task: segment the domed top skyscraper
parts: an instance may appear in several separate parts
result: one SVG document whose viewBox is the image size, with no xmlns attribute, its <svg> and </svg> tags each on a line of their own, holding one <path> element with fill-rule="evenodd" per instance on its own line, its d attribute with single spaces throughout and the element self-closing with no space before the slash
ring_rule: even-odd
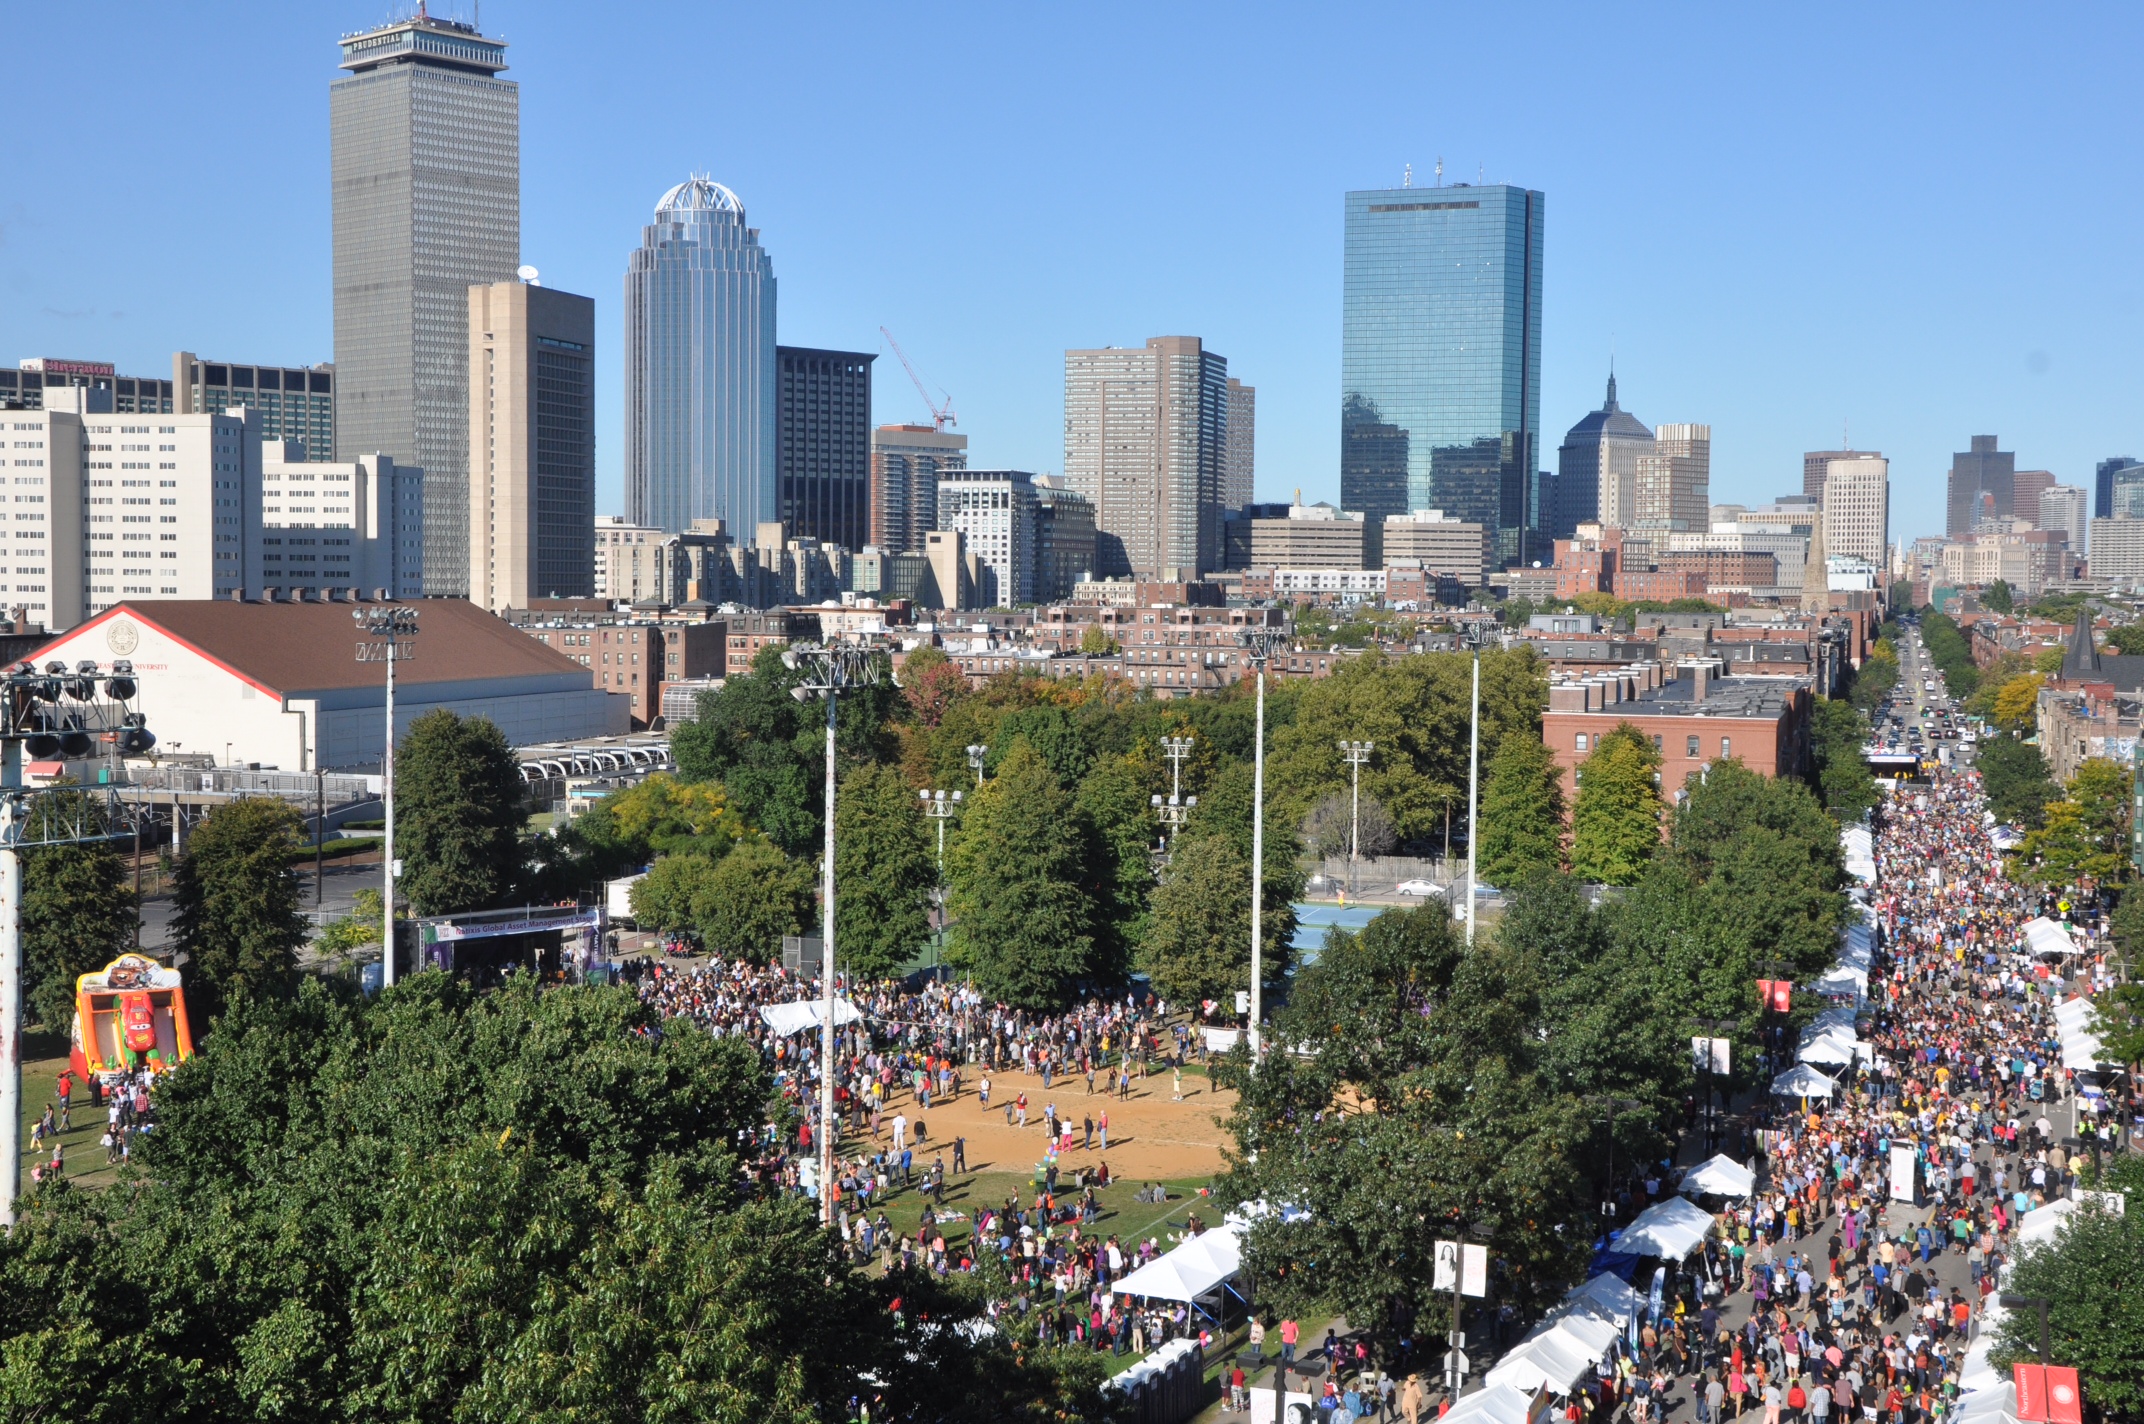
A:
<svg viewBox="0 0 2144 1424">
<path fill-rule="evenodd" d="M 682 533 L 697 519 L 721 518 L 738 544 L 750 543 L 760 522 L 776 518 L 776 284 L 771 262 L 734 191 L 696 174 L 663 194 L 624 277 L 625 485 L 628 520 Z"/>
<path fill-rule="evenodd" d="M 1619 406 L 1615 376 L 1610 372 L 1603 407 L 1585 416 L 1570 429 L 1558 451 L 1555 538 L 1570 539 L 1579 523 L 1598 521 L 1626 526 L 1634 519 L 1635 482 L 1639 457 L 1655 450 L 1654 432 Z"/>
</svg>

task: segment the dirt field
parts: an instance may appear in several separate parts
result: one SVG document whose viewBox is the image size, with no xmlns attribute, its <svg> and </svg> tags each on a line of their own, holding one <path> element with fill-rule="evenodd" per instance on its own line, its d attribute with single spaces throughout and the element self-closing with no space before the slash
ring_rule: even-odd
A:
<svg viewBox="0 0 2144 1424">
<path fill-rule="evenodd" d="M 976 1089 L 982 1075 L 970 1069 L 957 1101 L 936 1100 L 923 1118 L 928 1130 L 916 1153 L 919 1167 L 942 1152 L 950 1163 L 954 1136 L 965 1136 L 968 1171 L 1030 1173 L 1046 1152 L 1043 1108 L 1051 1102 L 1075 1127 L 1074 1150 L 1059 1155 L 1060 1178 L 1107 1161 L 1113 1180 L 1173 1180 L 1204 1179 L 1222 1169 L 1221 1146 L 1229 1139 L 1220 1121 L 1234 1103 L 1235 1093 L 1213 1089 L 1203 1074 L 1186 1072 L 1183 1079 L 1184 1101 L 1173 1101 L 1173 1080 L 1166 1070 L 1133 1082 L 1128 1100 L 1102 1094 L 1100 1081 L 1090 1097 L 1083 1076 L 1059 1077 L 1046 1093 L 1038 1075 L 1010 1072 L 992 1075 L 990 1107 L 982 1107 Z M 882 1118 L 879 1145 L 890 1145 L 891 1121 L 897 1111 L 915 1121 L 919 1115 L 909 1094 L 902 1090 L 892 1100 Z M 1107 1111 L 1109 1148 L 1082 1149 L 1080 1126 L 1088 1115 L 1098 1120 Z M 1004 1108 L 1025 1091 L 1028 1100 L 1027 1129 L 1007 1125 Z M 843 1151 L 859 1151 L 865 1138 L 846 1137 Z"/>
</svg>

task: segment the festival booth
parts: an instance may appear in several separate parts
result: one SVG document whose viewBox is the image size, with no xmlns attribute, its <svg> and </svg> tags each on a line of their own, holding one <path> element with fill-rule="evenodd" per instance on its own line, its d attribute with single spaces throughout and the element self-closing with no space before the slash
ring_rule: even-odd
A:
<svg viewBox="0 0 2144 1424">
<path fill-rule="evenodd" d="M 1851 876 L 1865 884 L 1873 884 L 1877 878 L 1873 837 L 1867 827 L 1856 825 L 1845 828 L 1841 833 L 1841 848 L 1844 867 Z"/>
<path fill-rule="evenodd" d="M 2092 1026 L 2096 1015 L 2095 1005 L 2090 999 L 2079 998 L 2066 1001 L 2056 1006 L 2054 1016 L 2064 1066 L 2080 1074 L 2100 1071 L 2101 1041 Z"/>
<path fill-rule="evenodd" d="M 1872 1057 L 1871 1047 L 1858 1038 L 1852 1029 L 1831 1028 L 1821 1031 L 1805 1031 L 1796 1055 L 1797 1063 L 1845 1067 Z"/>
<path fill-rule="evenodd" d="M 1437 1424 L 1545 1424 L 1552 1414 L 1546 1391 L 1522 1389 L 1509 1384 L 1491 1383 L 1476 1393 L 1462 1397 Z"/>
<path fill-rule="evenodd" d="M 2006 1375 L 1997 1377 L 1995 1382 L 1976 1389 L 1962 1389 L 1956 1411 L 1951 1417 L 1954 1424 L 2019 1424 L 2014 1380 Z"/>
<path fill-rule="evenodd" d="M 1720 1154 L 1688 1170 L 1681 1180 L 1681 1190 L 1684 1194 L 1747 1199 L 1755 1189 L 1755 1172 L 1724 1154 Z"/>
<path fill-rule="evenodd" d="M 762 1006 L 761 1012 L 762 1019 L 772 1031 L 785 1037 L 810 1029 L 819 1029 L 824 1022 L 823 1001 L 814 999 Z M 833 1023 L 838 1027 L 859 1021 L 861 1016 L 846 999 L 836 998 Z"/>
<path fill-rule="evenodd" d="M 1961 1367 L 1959 1387 L 1964 1400 L 1998 1394 L 2012 1385 L 2010 1371 L 1996 1369 L 1990 1358 L 2008 1312 L 2000 1303 L 2000 1296 L 1990 1295 L 1985 1301 L 1978 1329 Z"/>
<path fill-rule="evenodd" d="M 2062 958 L 2079 952 L 2066 926 L 2044 916 L 2027 922 L 2023 928 L 2026 951 L 2037 958 Z"/>
<path fill-rule="evenodd" d="M 108 1081 L 143 1065 L 158 1073 L 167 1072 L 194 1054 L 180 973 L 142 955 L 124 954 L 95 973 L 78 976 L 70 1059 L 72 1071 L 85 1082 L 93 1077 Z"/>
<path fill-rule="evenodd" d="M 1566 1397 L 1605 1359 L 1623 1331 L 1605 1318 L 1566 1306 L 1551 1314 L 1489 1371 L 1484 1380 L 1491 1385 L 1506 1385 L 1530 1393 L 1543 1389 Z"/>
<path fill-rule="evenodd" d="M 1773 1095 L 1788 1097 L 1819 1097 L 1830 1100 L 1838 1089 L 1836 1082 L 1805 1062 L 1800 1064 L 1775 1078 L 1770 1086 Z"/>
<path fill-rule="evenodd" d="M 1677 1196 L 1647 1208 L 1612 1242 L 1616 1253 L 1675 1262 L 1684 1261 L 1701 1246 L 1715 1224 L 1712 1215 L 1686 1197 Z"/>
<path fill-rule="evenodd" d="M 2028 1247 L 2052 1241 L 2064 1221 L 2087 1204 L 2095 1204 L 2116 1216 L 2125 1215 L 2127 1198 L 2123 1192 L 2079 1191 L 2075 1198 L 2059 1198 L 2042 1207 L 2029 1211 L 2020 1219 L 2015 1239 L 2017 1249 L 2021 1253 Z"/>
</svg>

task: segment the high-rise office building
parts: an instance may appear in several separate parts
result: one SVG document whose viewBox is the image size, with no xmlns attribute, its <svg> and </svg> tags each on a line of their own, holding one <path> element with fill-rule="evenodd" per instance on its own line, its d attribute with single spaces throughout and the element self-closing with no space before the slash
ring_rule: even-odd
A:
<svg viewBox="0 0 2144 1424">
<path fill-rule="evenodd" d="M 941 528 L 962 533 L 967 548 L 984 570 L 984 587 L 976 591 L 986 606 L 1012 606 L 1036 601 L 1036 497 L 1030 473 L 1015 471 L 963 470 L 942 472 L 939 480 L 938 501 Z"/>
<path fill-rule="evenodd" d="M 1634 479 L 1634 515 L 1630 528 L 1698 533 L 1709 527 L 1709 487 L 1710 428 L 1708 424 L 1665 423 L 1654 429 L 1654 449 L 1637 457 Z"/>
<path fill-rule="evenodd" d="M 1240 509 L 1255 499 L 1255 388 L 1230 377 L 1226 383 L 1228 408 L 1221 496 L 1223 510 Z"/>
<path fill-rule="evenodd" d="M 870 542 L 871 396 L 872 353 L 777 346 L 777 485 L 779 514 L 792 537 L 810 537 L 854 552 Z"/>
<path fill-rule="evenodd" d="M 1069 349 L 1065 354 L 1065 477 L 1096 508 L 1098 574 L 1194 578 L 1221 565 L 1221 487 L 1228 415 L 1225 358 L 1204 349 L 1198 337 L 1154 337 L 1141 348 Z"/>
<path fill-rule="evenodd" d="M 519 280 L 470 287 L 468 296 L 470 414 L 469 501 L 464 513 L 469 553 L 469 598 L 493 612 L 530 606 L 530 599 L 594 595 L 594 301 L 589 298 Z"/>
<path fill-rule="evenodd" d="M 2050 470 L 2018 470 L 2013 475 L 2012 504 L 2007 512 L 2010 517 L 2027 521 L 2037 527 L 2040 494 L 2044 490 L 2052 488 L 2058 483 Z"/>
<path fill-rule="evenodd" d="M 2130 456 L 2119 456 L 2100 460 L 2096 466 L 2093 513 L 2096 518 L 2113 517 L 2114 495 L 2113 477 L 2117 471 L 2135 467 L 2137 462 Z"/>
<path fill-rule="evenodd" d="M 1035 499 L 1035 597 L 1038 602 L 1069 598 L 1078 582 L 1090 576 L 1095 565 L 1096 535 L 1093 506 L 1061 476 L 1037 476 L 1032 482 Z"/>
<path fill-rule="evenodd" d="M 329 461 L 335 459 L 334 370 L 332 364 L 295 368 L 208 361 L 183 350 L 173 356 L 173 410 L 182 413 L 218 413 L 238 405 L 257 411 L 263 439 L 276 442 L 303 441 L 308 460 Z"/>
<path fill-rule="evenodd" d="M 468 591 L 468 287 L 512 278 L 520 259 L 518 85 L 497 77 L 505 68 L 505 42 L 484 37 L 470 24 L 419 15 L 342 37 L 340 67 L 351 72 L 330 89 L 337 460 L 381 452 L 426 471 L 426 586 L 433 595 Z"/>
<path fill-rule="evenodd" d="M 1804 453 L 1802 493 L 1809 498 L 1821 502 L 1830 464 L 1833 460 L 1857 458 L 1864 453 L 1850 450 L 1832 450 L 1828 451 L 1810 451 Z"/>
<path fill-rule="evenodd" d="M 1354 191 L 1345 196 L 1342 378 L 1343 503 L 1377 520 L 1417 508 L 1440 508 L 1463 521 L 1482 523 L 1491 534 L 1492 557 L 1502 564 L 1551 556 L 1537 464 L 1544 196 L 1536 190 L 1496 186 Z M 1408 489 L 1404 502 L 1353 500 L 1348 490 L 1351 461 L 1363 456 L 1389 467 L 1403 440 Z M 1348 434 L 1358 424 L 1392 428 L 1358 445 Z"/>
<path fill-rule="evenodd" d="M 0 369 L 0 410 L 37 410 L 46 408 L 44 391 L 77 388 L 103 393 L 91 398 L 98 406 L 120 414 L 174 413 L 173 383 L 157 378 L 119 376 L 113 363 L 54 358 L 24 358 L 14 370 Z"/>
<path fill-rule="evenodd" d="M 2131 465 L 2112 472 L 2110 518 L 2144 520 L 2144 465 Z"/>
<path fill-rule="evenodd" d="M 1945 534 L 1954 537 L 1971 533 L 1991 512 L 1998 517 L 2009 517 L 2014 507 L 2015 453 L 1997 450 L 1998 437 L 1994 435 L 1972 435 L 1969 452 L 1955 452 L 1948 482 Z"/>
<path fill-rule="evenodd" d="M 1557 539 L 1573 539 L 1578 523 L 1594 522 L 1626 528 L 1635 520 L 1635 483 L 1638 459 L 1654 451 L 1654 433 L 1618 404 L 1616 378 L 1610 373 L 1603 407 L 1587 415 L 1570 429 L 1558 451 L 1557 502 L 1551 527 Z"/>
<path fill-rule="evenodd" d="M 937 527 L 937 483 L 940 471 L 966 468 L 968 437 L 924 425 L 900 424 L 877 427 L 871 440 L 870 545 L 892 553 L 921 552 L 925 534 Z"/>
<path fill-rule="evenodd" d="M 622 515 L 599 515 L 595 521 L 593 567 L 594 597 L 635 602 L 659 596 L 655 573 L 658 547 L 664 542 L 664 532 L 657 528 L 632 524 Z"/>
<path fill-rule="evenodd" d="M 1371 524 L 1410 513 L 1409 430 L 1377 418 L 1367 399 L 1352 394 L 1343 401 L 1341 506 L 1362 513 Z"/>
<path fill-rule="evenodd" d="M 2081 486 L 2056 485 L 2040 492 L 2037 525 L 2041 530 L 2063 532 L 2070 552 L 2077 554 L 2086 554 L 2088 494 Z"/>
<path fill-rule="evenodd" d="M 1824 543 L 1830 557 L 1856 557 L 1881 568 L 1888 554 L 1888 461 L 1877 452 L 1856 452 L 1829 460 L 1821 500 Z"/>
<path fill-rule="evenodd" d="M 625 490 L 629 520 L 683 533 L 698 519 L 719 518 L 732 530 L 745 531 L 780 517 L 777 488 L 776 285 L 772 265 L 734 192 L 697 175 L 664 193 L 624 276 Z"/>
</svg>

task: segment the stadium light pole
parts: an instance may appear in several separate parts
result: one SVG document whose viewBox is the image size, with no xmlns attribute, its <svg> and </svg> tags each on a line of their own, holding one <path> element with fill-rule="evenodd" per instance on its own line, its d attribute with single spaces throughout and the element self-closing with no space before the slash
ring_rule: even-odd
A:
<svg viewBox="0 0 2144 1424">
<path fill-rule="evenodd" d="M 386 664 L 385 697 L 385 728 L 382 768 L 383 794 L 383 888 L 382 988 L 396 984 L 396 959 L 394 938 L 396 861 L 394 851 L 395 665 L 414 656 L 419 609 L 408 606 L 382 606 L 352 609 L 353 621 L 365 636 L 356 643 L 357 662 L 382 661 Z"/>
<path fill-rule="evenodd" d="M 41 672 L 29 661 L 0 671 L 0 1232 L 13 1229 L 22 1169 L 24 984 L 27 968 L 22 955 L 21 914 L 24 884 L 22 852 L 34 847 L 119 840 L 131 833 L 115 786 L 29 789 L 22 782 L 23 757 L 86 760 L 102 740 L 119 756 L 144 754 L 155 744 L 142 713 L 129 708 L 139 689 L 130 661 L 114 661 L 108 674 L 99 674 L 95 662 L 79 662 L 72 670 L 56 659 Z"/>
<path fill-rule="evenodd" d="M 934 888 L 938 914 L 932 964 L 933 978 L 938 978 L 946 926 L 946 889 L 944 875 L 945 834 L 947 822 L 959 813 L 964 797 L 963 790 L 924 789 L 917 792 L 924 813 L 936 823 L 937 857 L 937 883 Z"/>
<path fill-rule="evenodd" d="M 1254 1061 L 1262 1055 L 1262 908 L 1263 886 L 1263 797 L 1265 754 L 1264 730 L 1267 668 L 1274 652 L 1287 640 L 1287 633 L 1279 628 L 1261 627 L 1243 630 L 1241 643 L 1257 677 L 1254 762 L 1254 809 L 1250 930 L 1251 948 L 1249 1043 Z"/>
<path fill-rule="evenodd" d="M 820 1172 L 819 1189 L 822 1225 L 834 1224 L 833 1179 L 835 1023 L 835 827 L 837 780 L 836 741 L 838 698 L 841 692 L 876 684 L 881 676 L 875 648 L 859 643 L 794 644 L 781 654 L 784 666 L 806 676 L 791 692 L 800 703 L 823 697 L 826 713 L 821 961 L 822 998 L 820 1116 L 818 1144 Z"/>
<path fill-rule="evenodd" d="M 1167 852 L 1173 857 L 1174 840 L 1198 801 L 1196 797 L 1184 798 L 1181 792 L 1181 765 L 1191 752 L 1196 738 L 1187 735 L 1179 737 L 1163 737 L 1162 747 L 1172 766 L 1172 790 L 1166 801 L 1157 794 L 1150 798 L 1150 803 L 1167 832 Z"/>
<path fill-rule="evenodd" d="M 1356 895 L 1359 854 L 1360 771 L 1374 750 L 1374 742 L 1341 740 L 1339 744 L 1345 759 L 1351 768 L 1351 830 L 1348 890 L 1350 896 Z"/>
<path fill-rule="evenodd" d="M 1476 896 L 1477 876 L 1480 695 L 1480 663 L 1482 644 L 1485 638 L 1481 623 L 1470 626 L 1466 637 L 1472 652 L 1472 675 L 1468 815 L 1468 848 L 1466 882 L 1466 943 L 1469 950 L 1474 947 L 1477 916 Z"/>
<path fill-rule="evenodd" d="M 970 744 L 965 749 L 967 760 L 975 776 L 976 785 L 979 789 L 984 783 L 984 769 L 988 748 L 987 744 Z"/>
</svg>

